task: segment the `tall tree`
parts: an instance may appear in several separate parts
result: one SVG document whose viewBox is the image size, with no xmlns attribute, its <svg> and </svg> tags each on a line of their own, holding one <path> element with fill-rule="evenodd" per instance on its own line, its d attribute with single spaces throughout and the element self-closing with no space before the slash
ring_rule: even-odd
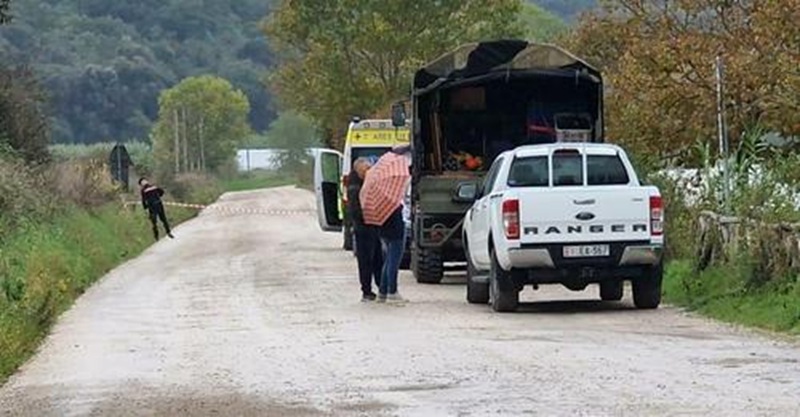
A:
<svg viewBox="0 0 800 417">
<path fill-rule="evenodd" d="M 672 155 L 689 149 L 698 139 L 715 145 L 716 113 L 715 57 L 721 56 L 725 64 L 725 105 L 734 146 L 742 132 L 755 125 L 789 134 L 800 134 L 800 25 L 800 0 L 738 0 L 728 1 L 706 0 L 664 2 L 659 0 L 608 0 L 603 11 L 587 17 L 571 39 L 571 47 L 575 52 L 588 57 L 603 68 L 610 88 L 607 109 L 610 137 L 651 155 Z"/>
<path fill-rule="evenodd" d="M 247 117 L 249 110 L 249 103 L 243 92 L 234 89 L 229 81 L 213 76 L 199 76 L 187 78 L 173 88 L 164 91 L 159 98 L 159 117 L 153 133 L 153 141 L 157 170 L 162 176 L 187 172 L 214 171 L 234 158 L 236 146 L 250 133 Z"/>
<path fill-rule="evenodd" d="M 266 134 L 268 144 L 272 147 L 283 151 L 277 159 L 282 170 L 292 173 L 299 173 L 307 164 L 309 157 L 307 152 L 309 148 L 317 147 L 321 144 L 319 128 L 308 117 L 292 112 L 286 112 L 280 114 L 270 127 Z"/>
<path fill-rule="evenodd" d="M 454 0 L 406 2 L 375 0 L 335 0 L 323 2 L 312 0 L 281 0 L 267 20 L 264 29 L 283 61 L 268 80 L 284 106 L 306 113 L 319 122 L 329 136 L 343 127 L 351 116 L 370 114 L 393 99 L 408 95 L 412 72 L 426 62 L 462 43 L 483 39 L 520 36 L 524 33 L 518 18 L 521 6 L 520 0 Z"/>
<path fill-rule="evenodd" d="M 29 162 L 40 162 L 45 160 L 50 156 L 47 147 L 50 141 L 49 134 L 49 127 L 45 110 L 46 98 L 39 85 L 33 73 L 27 67 L 9 68 L 0 64 L 0 146 L 9 148 L 20 157 Z"/>
<path fill-rule="evenodd" d="M 0 0 L 0 25 L 4 24 L 9 22 L 11 18 L 10 9 L 10 0 Z"/>
<path fill-rule="evenodd" d="M 187 77 L 200 74 L 214 74 L 230 80 L 233 85 L 246 93 L 251 104 L 250 123 L 256 130 L 265 131 L 274 115 L 269 93 L 262 82 L 263 74 L 271 64 L 271 54 L 258 24 L 269 9 L 270 0 L 148 0 L 126 1 L 100 0 L 10 0 L 13 22 L 0 28 L 0 63 L 22 63 L 33 68 L 51 98 L 49 107 L 54 141 L 62 143 L 91 143 L 99 141 L 145 139 L 158 115 L 158 97 L 160 92 Z"/>
<path fill-rule="evenodd" d="M 3 25 L 11 21 L 11 0 L 0 0 L 0 25 Z"/>
<path fill-rule="evenodd" d="M 560 18 L 537 5 L 532 3 L 524 3 L 520 15 L 520 19 L 527 39 L 531 41 L 548 42 L 565 33 L 569 28 L 565 22 Z"/>
</svg>

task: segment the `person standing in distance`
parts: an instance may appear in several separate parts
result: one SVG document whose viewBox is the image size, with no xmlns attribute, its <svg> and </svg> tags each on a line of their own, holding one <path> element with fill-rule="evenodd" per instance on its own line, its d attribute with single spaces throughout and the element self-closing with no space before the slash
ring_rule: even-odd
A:
<svg viewBox="0 0 800 417">
<path fill-rule="evenodd" d="M 145 210 L 148 210 L 150 220 L 152 225 L 152 229 L 155 239 L 159 240 L 159 231 L 157 225 L 157 220 L 160 219 L 164 227 L 167 237 L 174 238 L 171 231 L 165 212 L 164 206 L 161 198 L 164 194 L 163 189 L 152 184 L 144 177 L 141 177 L 138 182 L 140 189 L 142 204 Z"/>
</svg>

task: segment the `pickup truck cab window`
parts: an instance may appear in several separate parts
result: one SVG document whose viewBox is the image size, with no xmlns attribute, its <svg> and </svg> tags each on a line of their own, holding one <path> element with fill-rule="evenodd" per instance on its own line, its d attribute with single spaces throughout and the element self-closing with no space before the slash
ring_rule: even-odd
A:
<svg viewBox="0 0 800 417">
<path fill-rule="evenodd" d="M 508 185 L 512 187 L 547 187 L 549 184 L 548 158 L 544 156 L 536 156 L 532 157 L 516 158 L 512 164 L 508 181 Z"/>
<path fill-rule="evenodd" d="M 490 193 L 493 189 L 501 167 L 502 166 L 503 158 L 499 156 L 492 165 L 487 175 L 481 190 L 478 196 L 484 196 Z"/>
<path fill-rule="evenodd" d="M 575 152 L 554 153 L 552 157 L 552 180 L 553 186 L 584 186 L 584 157 L 586 161 L 585 169 L 586 185 L 592 186 L 615 185 L 629 185 L 631 180 L 623 161 L 618 155 L 585 155 Z M 550 173 L 548 157 L 544 155 L 516 157 L 511 166 L 507 182 L 509 187 L 548 187 L 550 183 Z"/>
<path fill-rule="evenodd" d="M 618 155 L 589 155 L 587 158 L 587 179 L 588 185 L 624 185 L 629 184 L 630 180 L 626 169 L 622 161 Z"/>
<path fill-rule="evenodd" d="M 553 186 L 578 186 L 583 185 L 583 157 L 580 152 L 571 150 L 557 151 L 552 154 L 552 164 Z"/>
</svg>

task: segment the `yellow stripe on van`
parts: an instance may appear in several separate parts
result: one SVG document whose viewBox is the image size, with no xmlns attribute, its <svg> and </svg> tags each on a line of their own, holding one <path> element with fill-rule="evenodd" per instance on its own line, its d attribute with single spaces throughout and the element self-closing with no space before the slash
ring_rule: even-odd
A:
<svg viewBox="0 0 800 417">
<path fill-rule="evenodd" d="M 363 146 L 368 145 L 386 145 L 390 146 L 394 144 L 409 143 L 410 138 L 409 129 L 352 129 L 348 132 L 347 141 L 349 145 Z"/>
</svg>

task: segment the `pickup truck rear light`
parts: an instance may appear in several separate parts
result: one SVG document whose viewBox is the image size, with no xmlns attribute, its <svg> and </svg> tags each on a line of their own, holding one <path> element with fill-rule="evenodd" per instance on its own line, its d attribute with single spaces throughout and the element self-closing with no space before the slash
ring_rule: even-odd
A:
<svg viewBox="0 0 800 417">
<path fill-rule="evenodd" d="M 659 236 L 663 235 L 663 229 L 664 215 L 662 197 L 658 196 L 659 197 L 650 197 L 650 202 L 649 206 L 650 210 L 650 219 L 651 235 L 655 236 Z"/>
<path fill-rule="evenodd" d="M 502 213 L 505 236 L 508 239 L 516 240 L 520 238 L 520 231 L 519 200 L 507 200 L 502 203 Z"/>
</svg>

